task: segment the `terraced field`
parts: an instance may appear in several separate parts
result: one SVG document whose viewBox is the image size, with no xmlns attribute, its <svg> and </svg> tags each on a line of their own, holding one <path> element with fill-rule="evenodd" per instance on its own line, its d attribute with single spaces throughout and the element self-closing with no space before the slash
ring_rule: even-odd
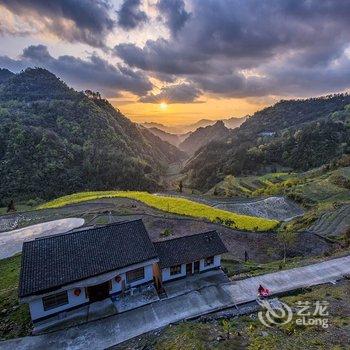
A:
<svg viewBox="0 0 350 350">
<path fill-rule="evenodd" d="M 291 201 L 283 197 L 277 196 L 274 196 L 266 198 L 257 200 L 253 200 L 244 202 L 232 202 L 220 203 L 214 206 L 218 208 L 242 214 L 260 217 L 282 221 L 290 220 L 295 217 L 303 214 L 303 210 Z"/>
<path fill-rule="evenodd" d="M 319 203 L 342 202 L 350 201 L 350 167 L 344 167 L 328 171 L 321 168 L 296 175 L 297 174 L 291 174 L 289 178 L 279 182 L 280 177 L 275 178 L 276 182 L 270 183 L 265 182 L 266 186 L 258 189 L 251 193 L 252 196 L 275 195 L 285 195 L 292 199 L 296 200 L 306 206 L 314 205 Z"/>
<path fill-rule="evenodd" d="M 101 198 L 112 198 L 117 197 L 134 199 L 143 202 L 149 206 L 166 212 L 193 217 L 206 219 L 210 221 L 220 221 L 230 227 L 242 230 L 259 231 L 266 231 L 271 230 L 277 226 L 278 221 L 262 218 L 238 214 L 220 209 L 214 208 L 208 205 L 183 198 L 173 197 L 151 194 L 146 192 L 126 191 L 100 191 L 98 192 L 84 192 L 58 198 L 39 207 L 39 209 L 56 208 L 61 207 L 65 205 L 78 203 Z"/>
<path fill-rule="evenodd" d="M 349 230 L 350 224 L 350 204 L 345 204 L 333 211 L 327 212 L 320 217 L 310 228 L 309 231 L 313 232 L 326 237 L 339 236 L 343 235 L 348 228 Z"/>
<path fill-rule="evenodd" d="M 255 191 L 266 188 L 280 182 L 293 178 L 297 176 L 296 174 L 283 173 L 271 173 L 261 176 L 255 176 L 235 177 L 231 175 L 226 176 L 224 180 L 211 189 L 207 194 L 211 195 L 215 194 L 218 195 L 231 196 L 239 196 L 248 197 L 252 196 Z"/>
</svg>

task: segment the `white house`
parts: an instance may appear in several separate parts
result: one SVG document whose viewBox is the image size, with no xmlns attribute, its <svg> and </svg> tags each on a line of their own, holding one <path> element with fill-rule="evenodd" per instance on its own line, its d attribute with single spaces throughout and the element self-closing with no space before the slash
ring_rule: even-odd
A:
<svg viewBox="0 0 350 350">
<path fill-rule="evenodd" d="M 228 251 L 216 231 L 212 231 L 204 233 L 190 235 L 153 243 L 159 258 L 159 264 L 161 272 L 161 280 L 164 282 L 191 275 L 212 269 L 219 268 L 221 264 L 221 254 L 222 254 Z"/>
<path fill-rule="evenodd" d="M 20 301 L 29 304 L 30 311 L 33 322 L 40 321 L 58 314 L 63 311 L 71 310 L 96 301 L 102 300 L 125 289 L 147 283 L 153 283 L 153 265 L 159 261 L 155 249 L 141 220 L 117 223 L 101 227 L 59 235 L 40 238 L 29 242 L 25 242 L 23 246 L 21 272 L 19 290 Z"/>
<path fill-rule="evenodd" d="M 219 236 L 215 231 L 171 239 L 164 241 L 152 243 L 141 219 L 127 222 L 115 223 L 100 227 L 87 229 L 69 233 L 39 238 L 23 244 L 19 293 L 20 301 L 29 304 L 32 321 L 36 323 L 55 316 L 59 317 L 63 313 L 112 296 L 136 286 L 155 283 L 157 290 L 161 290 L 163 282 L 190 275 L 211 269 L 220 267 L 220 254 L 227 251 Z"/>
</svg>

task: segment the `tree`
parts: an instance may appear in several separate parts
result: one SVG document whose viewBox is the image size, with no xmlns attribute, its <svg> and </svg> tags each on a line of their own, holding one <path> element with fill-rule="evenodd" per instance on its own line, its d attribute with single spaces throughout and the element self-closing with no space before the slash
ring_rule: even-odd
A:
<svg viewBox="0 0 350 350">
<path fill-rule="evenodd" d="M 283 244 L 283 257 L 284 265 L 286 262 L 287 252 L 287 248 L 289 247 L 295 242 L 296 238 L 296 234 L 294 231 L 287 229 L 285 229 L 278 233 L 278 237 L 279 241 Z"/>
<path fill-rule="evenodd" d="M 183 184 L 182 180 L 180 180 L 179 185 L 179 192 L 182 193 L 183 191 Z"/>
<path fill-rule="evenodd" d="M 348 227 L 347 230 L 346 230 L 344 235 L 345 239 L 345 244 L 347 247 L 350 246 L 350 227 Z"/>
<path fill-rule="evenodd" d="M 11 200 L 7 207 L 7 213 L 11 212 L 16 211 L 15 205 L 13 200 Z"/>
</svg>

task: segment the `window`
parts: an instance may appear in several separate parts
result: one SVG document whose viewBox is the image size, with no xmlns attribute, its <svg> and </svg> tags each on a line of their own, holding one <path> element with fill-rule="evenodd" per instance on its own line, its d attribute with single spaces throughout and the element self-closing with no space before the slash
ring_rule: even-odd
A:
<svg viewBox="0 0 350 350">
<path fill-rule="evenodd" d="M 212 257 L 208 257 L 204 259 L 204 266 L 209 266 L 214 264 L 214 256 L 210 256 Z"/>
<path fill-rule="evenodd" d="M 130 271 L 127 272 L 126 275 L 127 282 L 129 283 L 144 279 L 144 267 L 140 268 Z"/>
<path fill-rule="evenodd" d="M 176 275 L 181 273 L 181 265 L 173 265 L 175 266 L 171 266 L 170 269 L 170 274 L 171 276 Z"/>
<path fill-rule="evenodd" d="M 45 311 L 55 308 L 56 308 L 63 305 L 68 304 L 68 296 L 67 291 L 63 291 L 65 292 L 62 292 L 47 296 L 42 299 L 43 305 Z"/>
</svg>

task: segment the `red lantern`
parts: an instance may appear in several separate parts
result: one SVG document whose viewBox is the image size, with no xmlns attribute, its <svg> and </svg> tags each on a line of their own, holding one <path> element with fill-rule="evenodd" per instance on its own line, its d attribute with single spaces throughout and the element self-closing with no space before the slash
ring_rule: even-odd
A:
<svg viewBox="0 0 350 350">
<path fill-rule="evenodd" d="M 76 288 L 74 291 L 74 295 L 77 296 L 79 296 L 81 293 L 81 289 L 80 288 Z"/>
<path fill-rule="evenodd" d="M 115 277 L 115 281 L 118 283 L 120 283 L 120 282 L 122 279 L 120 275 L 118 275 Z"/>
</svg>

